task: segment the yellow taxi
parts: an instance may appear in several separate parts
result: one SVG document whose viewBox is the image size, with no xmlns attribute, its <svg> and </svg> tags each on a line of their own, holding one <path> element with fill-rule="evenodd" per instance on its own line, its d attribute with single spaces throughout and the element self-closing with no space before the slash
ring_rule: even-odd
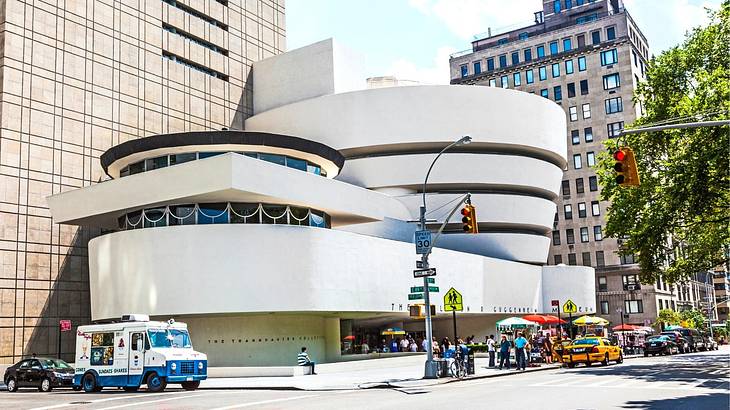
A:
<svg viewBox="0 0 730 410">
<path fill-rule="evenodd" d="M 564 348 L 562 357 L 565 364 L 571 368 L 580 363 L 585 363 L 587 367 L 594 363 L 601 363 L 608 366 L 610 360 L 619 363 L 623 363 L 623 358 L 622 351 L 618 346 L 607 339 L 596 336 L 591 337 L 577 338 L 569 345 Z"/>
</svg>

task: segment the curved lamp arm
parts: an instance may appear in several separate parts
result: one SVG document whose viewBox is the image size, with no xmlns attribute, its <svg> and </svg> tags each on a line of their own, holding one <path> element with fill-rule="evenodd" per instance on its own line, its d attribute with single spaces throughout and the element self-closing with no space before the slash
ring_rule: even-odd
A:
<svg viewBox="0 0 730 410">
<path fill-rule="evenodd" d="M 425 211 L 426 205 L 426 188 L 428 179 L 433 168 L 436 162 L 442 154 L 451 148 L 458 145 L 465 145 L 471 143 L 471 137 L 467 135 L 462 137 L 458 140 L 450 144 L 440 151 L 436 157 L 431 164 L 427 172 L 423 185 L 422 197 L 423 207 Z"/>
</svg>

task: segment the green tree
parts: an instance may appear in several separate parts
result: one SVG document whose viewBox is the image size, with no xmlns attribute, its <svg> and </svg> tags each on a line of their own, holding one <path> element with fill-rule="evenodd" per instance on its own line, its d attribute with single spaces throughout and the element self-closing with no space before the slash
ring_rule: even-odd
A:
<svg viewBox="0 0 730 410">
<path fill-rule="evenodd" d="M 624 136 L 606 143 L 610 151 L 618 145 L 628 146 L 635 151 L 641 182 L 639 187 L 619 187 L 616 183 L 610 152 L 602 152 L 597 171 L 602 189 L 602 199 L 612 202 L 607 212 L 606 235 L 622 239 L 622 255 L 635 254 L 641 269 L 641 280 L 646 283 L 653 283 L 661 276 L 671 284 L 698 272 L 706 271 L 728 262 L 727 246 L 730 241 L 730 164 L 729 160 L 730 134 L 728 126 L 641 133 Z M 725 0 L 717 12 L 710 12 L 711 22 L 707 27 L 696 28 L 687 34 L 684 43 L 666 51 L 648 63 L 647 79 L 638 85 L 633 103 L 643 105 L 645 113 L 631 128 L 661 123 L 727 119 L 730 106 L 730 2 Z"/>
<path fill-rule="evenodd" d="M 680 312 L 681 322 L 687 322 L 687 326 L 691 328 L 699 329 L 703 329 L 705 326 L 705 317 L 703 313 L 699 310 L 695 309 L 691 309 Z"/>
<path fill-rule="evenodd" d="M 658 326 L 662 324 L 667 325 L 678 325 L 681 320 L 680 315 L 675 311 L 671 309 L 664 309 L 659 312 L 657 319 L 655 323 Z"/>
</svg>

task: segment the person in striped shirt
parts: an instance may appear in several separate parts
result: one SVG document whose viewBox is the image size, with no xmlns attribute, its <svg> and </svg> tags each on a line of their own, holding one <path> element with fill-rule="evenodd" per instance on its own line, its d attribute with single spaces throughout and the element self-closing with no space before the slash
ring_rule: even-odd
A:
<svg viewBox="0 0 730 410">
<path fill-rule="evenodd" d="M 312 375 L 316 375 L 315 370 L 315 362 L 310 359 L 306 347 L 302 347 L 301 349 L 301 353 L 299 353 L 297 357 L 297 361 L 299 366 L 307 366 L 311 367 L 311 373 Z"/>
</svg>

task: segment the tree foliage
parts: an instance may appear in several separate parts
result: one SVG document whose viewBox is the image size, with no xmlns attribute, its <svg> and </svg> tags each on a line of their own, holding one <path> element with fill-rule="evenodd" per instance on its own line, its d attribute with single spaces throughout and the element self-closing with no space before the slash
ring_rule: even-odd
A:
<svg viewBox="0 0 730 410">
<path fill-rule="evenodd" d="M 700 310 L 694 309 L 683 311 L 679 314 L 681 319 L 680 323 L 686 322 L 688 327 L 697 329 L 701 329 L 705 328 L 705 316 Z"/>
<path fill-rule="evenodd" d="M 681 320 L 680 314 L 675 311 L 671 309 L 664 309 L 659 311 L 655 324 L 674 325 L 678 325 Z"/>
<path fill-rule="evenodd" d="M 686 279 L 691 275 L 727 263 L 727 247 L 730 237 L 730 186 L 729 169 L 730 131 L 728 126 L 648 132 L 624 136 L 607 142 L 609 151 L 619 145 L 631 146 L 636 155 L 641 181 L 640 187 L 618 187 L 614 180 L 613 161 L 608 152 L 602 154 L 597 171 L 602 189 L 602 199 L 612 202 L 607 212 L 606 235 L 623 239 L 621 254 L 635 254 L 641 269 L 642 282 L 653 283 L 661 276 L 670 283 Z M 687 122 L 727 119 L 730 105 L 730 1 L 725 0 L 718 11 L 711 13 L 711 23 L 706 27 L 696 28 L 687 34 L 684 43 L 666 51 L 648 62 L 647 80 L 638 85 L 633 103 L 643 105 L 645 113 L 631 128 L 672 121 Z"/>
</svg>

